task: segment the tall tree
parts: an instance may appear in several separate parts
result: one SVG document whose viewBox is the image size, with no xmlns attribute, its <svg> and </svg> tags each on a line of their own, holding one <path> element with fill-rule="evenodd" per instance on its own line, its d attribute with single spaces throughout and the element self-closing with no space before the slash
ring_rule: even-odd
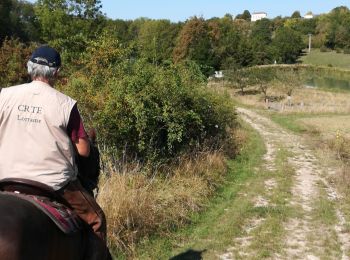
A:
<svg viewBox="0 0 350 260">
<path fill-rule="evenodd" d="M 208 28 L 206 21 L 202 18 L 193 17 L 186 22 L 179 34 L 176 46 L 173 53 L 173 58 L 176 63 L 182 60 L 192 60 L 199 64 L 202 68 L 205 74 L 210 74 L 212 70 L 213 62 L 213 54 Z"/>
<path fill-rule="evenodd" d="M 238 48 L 242 37 L 241 33 L 235 25 L 232 17 L 226 16 L 222 18 L 210 21 L 209 21 L 208 25 L 213 49 L 214 57 L 214 66 L 216 70 L 223 69 L 228 69 L 233 67 L 237 67 L 239 62 L 237 58 L 239 55 Z"/>
<path fill-rule="evenodd" d="M 112 20 L 113 19 L 108 19 L 106 22 L 106 29 L 113 33 L 118 40 L 123 43 L 131 41 L 132 39 L 131 35 L 129 33 L 129 28 L 132 23 L 132 21 L 128 21 L 120 19 Z"/>
<path fill-rule="evenodd" d="M 276 77 L 276 73 L 274 69 L 270 67 L 254 67 L 249 70 L 250 72 L 250 80 L 254 83 L 252 84 L 258 85 L 259 90 L 260 90 L 264 97 L 265 102 L 268 102 L 268 90 L 271 85 L 271 83 Z"/>
<path fill-rule="evenodd" d="M 241 14 L 238 14 L 236 17 L 236 19 L 242 19 L 248 21 L 252 20 L 251 19 L 251 15 L 249 11 L 247 10 L 243 10 L 245 11 Z"/>
<path fill-rule="evenodd" d="M 253 26 L 251 34 L 251 38 L 252 46 L 254 50 L 254 64 L 263 64 L 270 63 L 271 59 L 271 55 L 269 54 L 269 50 L 268 48 L 272 41 L 272 23 L 270 20 L 266 19 L 262 19 L 257 21 L 256 21 Z"/>
<path fill-rule="evenodd" d="M 101 7 L 101 0 L 38 0 L 35 10 L 40 26 L 42 40 L 63 51 L 63 57 L 70 61 L 77 61 L 79 55 L 84 52 L 87 41 L 92 38 L 95 38 L 96 34 L 100 33 L 105 24 L 105 19 L 100 11 Z"/>
<path fill-rule="evenodd" d="M 294 11 L 291 17 L 292 18 L 301 18 L 301 16 L 300 11 Z"/>
<path fill-rule="evenodd" d="M 5 38 L 5 37 L 11 35 L 12 30 L 11 29 L 11 22 L 10 15 L 12 7 L 12 1 L 10 0 L 2 0 L 0 3 L 0 45 Z"/>
<path fill-rule="evenodd" d="M 138 44 L 141 52 L 141 56 L 146 58 L 154 64 L 158 64 L 166 60 L 171 60 L 171 56 L 175 45 L 175 41 L 180 28 L 177 24 L 173 24 L 168 20 L 146 20 L 141 26 L 139 31 L 138 38 Z"/>
<path fill-rule="evenodd" d="M 12 9 L 10 15 L 11 18 L 12 36 L 19 38 L 23 41 L 27 42 L 32 41 L 38 41 L 40 37 L 40 33 L 38 28 L 38 24 L 34 9 L 34 5 L 28 2 L 19 0 L 12 0 Z"/>
<path fill-rule="evenodd" d="M 303 48 L 305 47 L 301 36 L 299 32 L 297 32 L 290 28 L 286 27 L 282 27 L 277 30 L 274 38 L 272 43 L 273 53 L 274 58 L 280 63 L 295 63 L 299 57 L 301 53 Z"/>
<path fill-rule="evenodd" d="M 349 30 L 350 24 L 350 9 L 344 6 L 339 7 L 335 8 L 327 15 L 325 20 L 326 24 L 325 28 L 326 30 L 326 39 L 325 43 L 326 47 L 334 49 L 335 48 L 342 48 L 350 46 L 350 28 Z"/>
<path fill-rule="evenodd" d="M 252 82 L 252 80 L 251 73 L 249 69 L 241 68 L 242 69 L 237 69 L 229 70 L 226 72 L 225 73 L 225 78 L 232 84 L 234 88 L 236 88 L 240 90 L 240 94 L 243 95 L 245 94 L 244 90 L 251 84 L 256 82 Z"/>
<path fill-rule="evenodd" d="M 299 67 L 291 67 L 293 68 L 285 67 L 287 68 L 283 68 L 279 69 L 278 73 L 276 73 L 276 80 L 278 81 L 280 86 L 287 96 L 291 98 L 293 91 L 297 89 L 302 87 L 305 82 L 305 76 L 306 76 L 302 69 Z"/>
</svg>

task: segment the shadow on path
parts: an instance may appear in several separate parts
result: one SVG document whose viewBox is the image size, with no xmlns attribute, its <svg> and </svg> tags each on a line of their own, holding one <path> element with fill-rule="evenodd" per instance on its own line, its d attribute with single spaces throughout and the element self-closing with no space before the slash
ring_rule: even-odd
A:
<svg viewBox="0 0 350 260">
<path fill-rule="evenodd" d="M 195 251 L 195 250 L 190 249 L 185 252 L 171 258 L 168 260 L 202 260 L 202 253 L 206 251 L 206 250 L 199 251 Z"/>
</svg>

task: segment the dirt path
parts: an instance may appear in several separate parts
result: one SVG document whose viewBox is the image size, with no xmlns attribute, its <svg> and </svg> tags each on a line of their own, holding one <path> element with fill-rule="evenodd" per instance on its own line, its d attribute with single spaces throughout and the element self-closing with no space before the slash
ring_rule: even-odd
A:
<svg viewBox="0 0 350 260">
<path fill-rule="evenodd" d="M 247 109 L 239 108 L 237 110 L 243 120 L 247 122 L 260 133 L 266 145 L 265 166 L 268 171 L 274 171 L 277 151 L 282 147 L 289 153 L 288 163 L 294 168 L 294 173 L 291 194 L 291 198 L 288 202 L 291 209 L 295 210 L 298 214 L 291 214 L 284 223 L 284 229 L 287 235 L 283 239 L 283 249 L 271 255 L 273 259 L 349 259 L 350 239 L 349 233 L 346 232 L 346 224 L 342 212 L 338 209 L 337 204 L 340 199 L 337 193 L 327 181 L 327 175 L 332 173 L 329 168 L 324 172 L 324 167 L 314 154 L 311 148 L 307 146 L 305 140 L 301 137 L 285 130 L 271 121 L 271 120 L 257 113 Z M 243 243 L 235 243 L 241 248 L 227 249 L 225 254 L 220 255 L 220 259 L 235 259 L 233 251 L 239 252 L 240 258 L 254 258 L 254 256 L 246 252 L 249 245 L 249 238 L 243 236 L 239 238 Z M 319 221 L 318 212 L 322 212 L 323 205 L 331 205 L 334 209 L 334 216 L 333 221 Z M 267 190 L 273 190 L 278 185 L 277 180 L 272 178 L 265 181 L 265 186 Z M 253 229 L 258 227 L 265 220 L 261 219 L 252 219 L 248 228 Z M 268 205 L 269 202 L 262 197 L 258 196 L 255 200 L 256 206 L 261 206 Z"/>
</svg>

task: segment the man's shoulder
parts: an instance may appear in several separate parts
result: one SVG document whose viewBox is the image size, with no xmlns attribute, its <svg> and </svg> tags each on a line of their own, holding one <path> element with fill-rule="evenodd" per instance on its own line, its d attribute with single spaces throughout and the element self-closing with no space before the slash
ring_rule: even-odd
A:
<svg viewBox="0 0 350 260">
<path fill-rule="evenodd" d="M 3 88 L 4 91 L 16 91 L 21 90 L 21 89 L 26 87 L 27 85 L 28 87 L 28 83 L 23 84 L 17 85 L 16 85 L 8 87 Z"/>
<path fill-rule="evenodd" d="M 77 100 L 75 100 L 69 96 L 57 90 L 52 88 L 51 90 L 53 94 L 57 97 L 57 99 L 62 101 L 65 102 L 74 103 L 75 105 L 76 101 Z"/>
<path fill-rule="evenodd" d="M 71 109 L 77 102 L 76 100 L 65 94 L 56 89 L 52 88 L 48 88 L 46 93 L 47 97 L 48 98 L 53 101 L 58 103 L 61 106 L 67 106 Z"/>
<path fill-rule="evenodd" d="M 56 89 L 46 83 L 45 83 L 38 81 L 34 81 L 30 83 L 29 82 L 29 87 L 33 85 L 34 89 L 38 88 L 43 94 L 45 96 L 51 100 L 54 99 L 58 100 L 60 103 L 63 102 L 71 102 L 75 103 L 76 101 L 72 98 Z"/>
<path fill-rule="evenodd" d="M 2 89 L 1 93 L 5 94 L 9 93 L 20 92 L 29 84 L 22 84 L 13 86 L 9 87 L 3 88 Z"/>
</svg>

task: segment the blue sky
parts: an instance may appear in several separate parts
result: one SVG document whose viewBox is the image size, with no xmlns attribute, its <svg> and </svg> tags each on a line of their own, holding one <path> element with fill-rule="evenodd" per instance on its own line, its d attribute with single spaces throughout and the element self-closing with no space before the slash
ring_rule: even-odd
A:
<svg viewBox="0 0 350 260">
<path fill-rule="evenodd" d="M 222 17 L 227 13 L 234 15 L 241 13 L 246 9 L 252 12 L 264 11 L 268 14 L 268 18 L 273 18 L 279 15 L 286 16 L 290 16 L 295 10 L 299 10 L 302 15 L 311 10 L 315 14 L 326 13 L 338 6 L 344 5 L 350 7 L 350 0 L 244 0 L 240 1 L 236 0 L 125 0 L 121 1 L 117 0 L 102 0 L 103 9 L 102 10 L 107 16 L 113 19 L 135 19 L 141 17 L 146 17 L 156 19 L 164 18 L 173 21 L 184 21 L 193 15 L 202 16 L 207 19 L 213 17 Z M 35 0 L 30 0 L 30 2 L 35 2 Z"/>
</svg>

